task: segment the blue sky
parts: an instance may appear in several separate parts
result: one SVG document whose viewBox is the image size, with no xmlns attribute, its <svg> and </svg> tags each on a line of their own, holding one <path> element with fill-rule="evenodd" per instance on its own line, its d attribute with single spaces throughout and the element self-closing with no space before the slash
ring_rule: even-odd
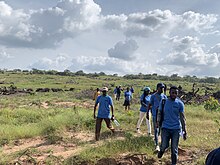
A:
<svg viewBox="0 0 220 165">
<path fill-rule="evenodd" d="M 36 0 L 6 0 L 0 2 L 0 69 L 29 69 L 33 68 L 49 70 L 52 69 L 61 71 L 68 69 L 74 72 L 80 70 L 91 73 L 98 72 L 104 72 L 108 74 L 112 74 L 116 73 L 120 75 L 141 73 L 145 74 L 156 73 L 163 75 L 168 75 L 177 74 L 181 76 L 188 75 L 202 77 L 209 76 L 220 77 L 220 24 L 219 17 L 220 11 L 217 9 L 220 4 L 219 0 L 161 0 L 93 0 Z"/>
</svg>

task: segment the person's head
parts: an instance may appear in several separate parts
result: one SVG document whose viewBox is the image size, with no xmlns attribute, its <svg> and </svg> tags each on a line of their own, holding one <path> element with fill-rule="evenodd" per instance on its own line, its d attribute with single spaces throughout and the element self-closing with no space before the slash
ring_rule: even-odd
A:
<svg viewBox="0 0 220 165">
<path fill-rule="evenodd" d="M 131 89 L 128 87 L 125 89 L 128 91 Z"/>
<path fill-rule="evenodd" d="M 151 89 L 149 88 L 151 87 L 144 87 L 143 90 L 145 94 L 149 94 Z"/>
<path fill-rule="evenodd" d="M 170 95 L 170 97 L 173 101 L 174 100 L 177 98 L 178 92 L 178 88 L 175 86 L 171 86 L 169 91 Z"/>
<path fill-rule="evenodd" d="M 98 88 L 97 89 L 96 88 L 97 92 L 101 90 Z"/>
<path fill-rule="evenodd" d="M 106 96 L 108 91 L 108 88 L 107 87 L 103 87 L 102 90 L 103 95 Z"/>
<path fill-rule="evenodd" d="M 157 92 L 159 93 L 163 93 L 164 87 L 165 87 L 163 83 L 159 82 L 161 83 L 158 83 L 156 89 L 157 87 Z"/>
<path fill-rule="evenodd" d="M 205 163 L 205 165 L 220 165 L 220 147 L 215 149 L 214 149 L 211 151 L 209 153 L 206 158 Z"/>
</svg>

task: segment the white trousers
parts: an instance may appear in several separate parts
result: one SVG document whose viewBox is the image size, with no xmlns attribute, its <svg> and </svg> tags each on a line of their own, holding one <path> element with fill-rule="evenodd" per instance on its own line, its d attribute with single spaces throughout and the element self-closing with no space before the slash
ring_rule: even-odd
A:
<svg viewBox="0 0 220 165">
<path fill-rule="evenodd" d="M 152 113 L 149 113 L 149 121 L 146 117 L 146 112 L 142 112 L 140 111 L 139 119 L 137 123 L 137 128 L 139 129 L 142 122 L 145 116 L 146 120 L 146 122 L 148 130 L 148 133 L 151 133 L 151 129 L 150 116 L 151 118 L 150 114 Z"/>
</svg>

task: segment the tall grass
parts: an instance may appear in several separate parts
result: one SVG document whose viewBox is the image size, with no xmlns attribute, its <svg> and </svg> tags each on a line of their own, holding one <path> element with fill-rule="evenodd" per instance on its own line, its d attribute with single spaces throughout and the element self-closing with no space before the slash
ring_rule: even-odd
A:
<svg viewBox="0 0 220 165">
<path fill-rule="evenodd" d="M 200 106 L 187 106 L 186 109 L 187 129 L 189 138 L 185 141 L 181 141 L 181 144 L 184 146 L 198 148 L 206 150 L 209 150 L 217 147 L 220 143 L 220 136 L 219 127 L 215 120 L 219 120 L 220 118 L 220 113 L 218 112 L 214 112 L 205 110 L 202 105 Z"/>
<path fill-rule="evenodd" d="M 75 110 L 69 108 L 65 109 L 34 109 L 30 110 L 26 109 L 21 109 L 13 110 L 5 109 L 0 111 L 0 143 L 3 144 L 7 143 L 11 140 L 19 139 L 22 138 L 26 138 L 44 135 L 49 134 L 53 129 L 53 132 L 64 131 L 69 128 L 70 129 L 74 129 L 75 131 L 84 130 L 89 130 L 94 128 L 94 119 L 91 118 L 92 115 L 85 110 Z"/>
</svg>

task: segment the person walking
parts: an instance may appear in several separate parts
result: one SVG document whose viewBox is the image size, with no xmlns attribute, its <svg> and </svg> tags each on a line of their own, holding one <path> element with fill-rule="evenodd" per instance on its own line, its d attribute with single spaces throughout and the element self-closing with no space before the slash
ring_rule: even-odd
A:
<svg viewBox="0 0 220 165">
<path fill-rule="evenodd" d="M 97 97 L 101 94 L 100 91 L 100 89 L 98 87 L 94 93 L 93 98 L 94 101 L 96 101 Z"/>
<path fill-rule="evenodd" d="M 100 137 L 100 134 L 102 122 L 104 120 L 106 124 L 106 125 L 114 134 L 114 128 L 111 123 L 111 117 L 113 120 L 114 116 L 114 112 L 113 101 L 111 97 L 107 94 L 108 90 L 108 88 L 107 87 L 103 87 L 102 91 L 102 95 L 98 96 L 95 103 L 94 110 L 94 119 L 96 119 L 96 123 L 95 136 L 96 141 L 98 141 Z M 96 109 L 98 104 L 99 104 L 97 118 L 96 115 Z M 111 106 L 111 110 L 112 116 L 110 116 L 110 108 Z"/>
<path fill-rule="evenodd" d="M 147 114 L 147 116 L 146 116 L 149 121 L 149 115 L 150 109 L 152 113 L 153 125 L 154 133 L 155 149 L 157 151 L 161 150 L 160 149 L 158 141 L 159 132 L 159 128 L 157 127 L 156 126 L 157 120 L 156 122 L 158 108 L 159 106 L 160 101 L 164 98 L 168 98 L 167 97 L 163 92 L 164 87 L 165 87 L 163 83 L 158 83 L 156 88 L 157 90 L 151 97 L 148 107 Z"/>
<path fill-rule="evenodd" d="M 119 85 L 116 92 L 116 100 L 120 101 L 118 100 L 120 100 L 121 91 L 123 91 L 121 87 L 121 85 Z"/>
<path fill-rule="evenodd" d="M 150 101 L 151 96 L 150 93 L 150 88 L 148 87 L 144 87 L 143 92 L 143 93 L 140 98 L 140 102 L 141 104 L 139 118 L 137 124 L 137 133 L 140 133 L 140 126 L 147 112 L 148 105 Z M 150 120 L 150 116 L 149 114 L 149 119 L 146 118 L 146 122 L 148 130 L 148 135 L 151 135 L 151 127 Z"/>
<path fill-rule="evenodd" d="M 132 94 L 129 87 L 127 87 L 126 91 L 124 93 L 124 98 L 125 98 L 123 106 L 125 106 L 125 111 L 128 110 L 130 110 L 130 106 L 132 97 Z"/>
<path fill-rule="evenodd" d="M 217 147 L 219 148 L 214 149 L 211 151 L 209 153 L 206 158 L 205 163 L 205 165 L 220 165 L 220 147 Z"/>
<path fill-rule="evenodd" d="M 176 165 L 177 164 L 178 156 L 178 149 L 179 139 L 181 131 L 182 131 L 183 138 L 185 141 L 187 137 L 186 126 L 186 122 L 184 112 L 184 103 L 177 97 L 178 93 L 178 89 L 176 86 L 172 86 L 169 91 L 170 97 L 162 100 L 160 103 L 158 110 L 159 110 L 157 116 L 157 128 L 159 125 L 159 123 L 162 123 L 161 128 L 162 132 L 161 137 L 162 142 L 161 140 L 160 150 L 158 153 L 158 158 L 162 157 L 165 151 L 169 146 L 169 142 L 171 139 L 171 161 L 172 165 Z"/>
<path fill-rule="evenodd" d="M 132 103 L 133 96 L 134 92 L 134 90 L 133 86 L 130 87 L 131 95 L 132 97 L 130 102 Z"/>
</svg>

